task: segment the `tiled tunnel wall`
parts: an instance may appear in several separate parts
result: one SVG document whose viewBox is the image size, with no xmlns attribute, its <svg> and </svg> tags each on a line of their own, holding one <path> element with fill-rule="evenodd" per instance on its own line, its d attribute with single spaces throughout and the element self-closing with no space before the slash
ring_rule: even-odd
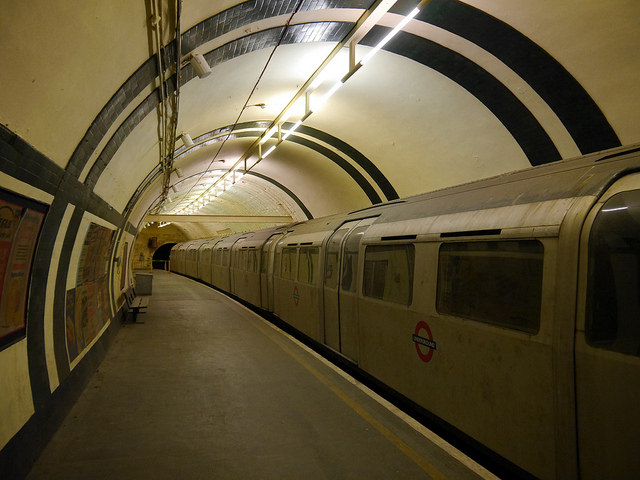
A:
<svg viewBox="0 0 640 480">
<path fill-rule="evenodd" d="M 67 356 L 65 330 L 65 294 L 69 283 L 70 265 L 77 260 L 77 245 L 82 245 L 84 228 L 89 221 L 102 222 L 114 231 L 113 255 L 127 240 L 130 254 L 136 228 L 127 221 L 128 210 L 123 215 L 94 193 L 93 189 L 105 168 L 128 135 L 159 104 L 157 89 L 146 96 L 120 124 L 111 137 L 107 138 L 108 133 L 127 109 L 155 81 L 157 74 L 156 59 L 151 57 L 140 66 L 116 92 L 96 116 L 63 169 L 4 126 L 0 125 L 0 187 L 46 204 L 47 210 L 33 262 L 26 322 L 26 337 L 0 349 L 0 386 L 5 389 L 0 400 L 0 472 L 24 472 L 29 468 L 103 357 L 119 326 L 119 282 L 112 281 L 114 291 L 110 302 L 114 317 L 109 328 L 73 368 Z M 503 33 L 514 40 L 509 44 L 533 52 L 550 67 L 566 76 L 562 88 L 535 62 L 522 74 L 549 96 L 549 102 L 559 114 L 572 111 L 571 104 L 555 104 L 552 97 L 575 98 L 575 92 L 581 93 L 584 107 L 577 118 L 568 117 L 565 123 L 584 153 L 619 145 L 617 137 L 597 107 L 570 77 L 518 33 L 484 15 L 483 22 L 477 22 L 479 13 L 467 5 L 451 0 L 436 0 L 434 9 L 422 13 L 425 19 L 485 47 L 515 68 L 517 63 L 501 45 L 491 43 Z M 251 0 L 205 20 L 183 34 L 184 51 L 190 50 L 236 28 L 267 18 L 291 13 L 297 2 Z M 207 58 L 212 65 L 248 52 L 274 45 L 282 29 L 278 28 L 249 35 L 208 53 Z M 338 40 L 350 28 L 350 24 L 334 22 L 292 27 L 284 43 Z M 368 8 L 372 2 L 367 0 L 309 0 L 302 3 L 302 9 L 331 8 Z M 424 40 L 405 38 L 393 47 L 398 54 L 421 61 L 417 50 L 424 46 Z M 435 69 L 433 63 L 441 49 L 435 49 L 425 64 Z M 517 134 L 527 141 L 535 126 Z M 184 82 L 194 77 L 188 66 L 184 72 Z M 173 56 L 172 44 L 167 47 L 165 56 Z M 368 41 L 381 34 L 374 31 Z M 476 22 L 464 22 L 471 15 Z M 483 28 L 467 28 L 472 23 Z"/>
</svg>

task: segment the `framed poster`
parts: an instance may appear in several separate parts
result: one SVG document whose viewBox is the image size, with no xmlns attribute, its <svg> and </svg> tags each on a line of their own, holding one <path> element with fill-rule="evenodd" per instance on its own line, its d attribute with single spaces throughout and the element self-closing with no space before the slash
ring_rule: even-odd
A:
<svg viewBox="0 0 640 480">
<path fill-rule="evenodd" d="M 67 346 L 70 362 L 72 362 L 85 350 L 111 318 L 108 287 L 108 269 L 110 250 L 114 235 L 113 231 L 92 222 L 87 231 L 81 253 L 76 278 L 76 287 L 66 291 L 66 326 Z"/>
<path fill-rule="evenodd" d="M 10 192 L 0 189 L 0 350 L 26 336 L 26 313 L 31 274 L 32 263 L 38 239 L 47 208 L 42 204 Z"/>
</svg>

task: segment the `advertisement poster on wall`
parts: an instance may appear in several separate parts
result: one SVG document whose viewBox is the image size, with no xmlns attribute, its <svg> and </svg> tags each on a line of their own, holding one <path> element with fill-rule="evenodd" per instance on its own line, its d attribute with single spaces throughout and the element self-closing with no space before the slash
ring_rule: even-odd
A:
<svg viewBox="0 0 640 480">
<path fill-rule="evenodd" d="M 76 287 L 67 291 L 66 296 L 66 326 L 67 344 L 70 362 L 76 359 L 98 335 L 102 329 L 111 319 L 107 278 L 110 249 L 114 231 L 91 222 L 86 235 L 79 262 L 76 280 Z"/>
<path fill-rule="evenodd" d="M 46 206 L 0 189 L 0 349 L 5 347 L 17 340 L 24 337 L 26 330 L 26 312 L 32 263 L 40 230 L 45 216 Z"/>
</svg>

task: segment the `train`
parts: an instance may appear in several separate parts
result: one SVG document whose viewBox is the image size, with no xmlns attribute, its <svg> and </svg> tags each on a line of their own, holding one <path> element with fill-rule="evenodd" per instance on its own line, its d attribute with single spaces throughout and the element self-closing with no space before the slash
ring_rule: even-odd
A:
<svg viewBox="0 0 640 480">
<path fill-rule="evenodd" d="M 640 145 L 632 145 L 534 167 L 336 215 L 270 229 L 175 244 L 170 255 L 171 270 L 209 284 L 273 315 L 305 336 L 335 352 L 361 370 L 521 471 L 540 479 L 640 479 L 640 279 Z"/>
</svg>

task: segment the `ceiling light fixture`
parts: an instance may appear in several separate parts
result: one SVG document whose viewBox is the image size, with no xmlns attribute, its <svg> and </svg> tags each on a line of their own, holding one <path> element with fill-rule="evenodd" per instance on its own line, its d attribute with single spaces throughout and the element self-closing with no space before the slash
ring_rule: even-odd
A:
<svg viewBox="0 0 640 480">
<path fill-rule="evenodd" d="M 194 143 L 191 137 L 188 133 L 182 132 L 179 137 L 182 141 L 184 145 L 184 146 L 188 148 L 193 146 L 195 144 Z"/>
<path fill-rule="evenodd" d="M 197 76 L 201 79 L 205 78 L 211 74 L 211 68 L 202 54 L 193 53 L 189 61 L 193 69 Z"/>
</svg>

